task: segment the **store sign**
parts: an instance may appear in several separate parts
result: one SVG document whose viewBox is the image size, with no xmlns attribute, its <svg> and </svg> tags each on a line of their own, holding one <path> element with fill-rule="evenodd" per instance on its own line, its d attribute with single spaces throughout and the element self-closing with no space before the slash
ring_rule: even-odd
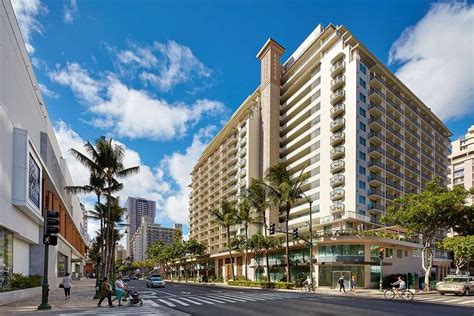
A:
<svg viewBox="0 0 474 316">
<path fill-rule="evenodd" d="M 30 152 L 29 157 L 28 180 L 28 196 L 30 200 L 36 207 L 40 208 L 41 186 L 40 169 Z"/>
</svg>

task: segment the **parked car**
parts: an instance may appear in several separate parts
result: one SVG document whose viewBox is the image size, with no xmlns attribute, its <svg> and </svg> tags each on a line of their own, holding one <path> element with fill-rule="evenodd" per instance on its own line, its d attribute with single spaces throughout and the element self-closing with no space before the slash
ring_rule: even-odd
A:
<svg viewBox="0 0 474 316">
<path fill-rule="evenodd" d="M 443 281 L 436 283 L 436 289 L 441 295 L 445 295 L 447 293 L 452 293 L 456 295 L 470 295 L 470 293 L 474 293 L 474 276 L 449 275 L 443 279 Z"/>
<path fill-rule="evenodd" d="M 125 282 L 129 282 L 131 280 L 130 276 L 123 276 L 123 281 Z"/>
<path fill-rule="evenodd" d="M 161 276 L 151 276 L 146 279 L 146 286 L 154 288 L 155 287 L 160 287 L 164 288 L 165 286 L 165 282 Z"/>
</svg>

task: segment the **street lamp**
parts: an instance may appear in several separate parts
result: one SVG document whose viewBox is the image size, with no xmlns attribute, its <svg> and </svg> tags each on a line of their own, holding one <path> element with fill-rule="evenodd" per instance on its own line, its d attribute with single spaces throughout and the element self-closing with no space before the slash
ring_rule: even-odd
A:
<svg viewBox="0 0 474 316">
<path fill-rule="evenodd" d="M 312 225 L 312 205 L 313 201 L 308 197 L 306 195 L 303 191 L 302 193 L 303 195 L 308 202 L 310 207 L 309 210 L 310 220 L 309 218 L 309 223 L 310 243 L 310 271 L 311 281 L 313 278 L 313 240 Z"/>
</svg>

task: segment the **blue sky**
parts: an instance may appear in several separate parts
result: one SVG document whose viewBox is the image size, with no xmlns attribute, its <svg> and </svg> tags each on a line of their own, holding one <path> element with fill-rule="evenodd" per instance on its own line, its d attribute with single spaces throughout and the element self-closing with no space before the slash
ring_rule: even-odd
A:
<svg viewBox="0 0 474 316">
<path fill-rule="evenodd" d="M 139 176 L 126 180 L 122 200 L 129 194 L 157 200 L 158 215 L 156 220 L 165 225 L 186 221 L 189 172 L 205 145 L 240 104 L 260 83 L 259 63 L 255 56 L 268 37 L 272 37 L 286 48 L 284 61 L 318 24 L 343 24 L 428 104 L 454 133 L 453 139 L 462 135 L 473 122 L 474 27 L 472 3 L 458 2 L 400 1 L 111 1 L 75 1 L 13 0 L 14 5 L 47 106 L 63 150 L 80 145 L 85 140 L 92 140 L 101 135 L 111 136 L 127 148 L 127 163 L 140 165 L 143 171 Z M 78 185 L 87 179 L 78 163 L 70 161 L 71 174 Z"/>
</svg>

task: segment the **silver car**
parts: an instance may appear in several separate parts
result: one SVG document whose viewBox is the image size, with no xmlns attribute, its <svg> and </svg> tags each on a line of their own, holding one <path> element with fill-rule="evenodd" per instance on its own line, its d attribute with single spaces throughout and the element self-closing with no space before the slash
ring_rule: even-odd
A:
<svg viewBox="0 0 474 316">
<path fill-rule="evenodd" d="M 155 287 L 159 287 L 164 288 L 165 286 L 165 282 L 161 277 L 157 276 L 152 276 L 148 278 L 147 277 L 146 284 L 147 288 L 150 287 L 154 288 Z"/>
<path fill-rule="evenodd" d="M 458 295 L 470 295 L 470 293 L 474 293 L 474 276 L 468 276 L 454 275 L 452 276 L 448 276 L 440 282 L 436 283 L 436 290 L 442 295 L 447 294 L 445 293 L 450 293 Z"/>
</svg>

